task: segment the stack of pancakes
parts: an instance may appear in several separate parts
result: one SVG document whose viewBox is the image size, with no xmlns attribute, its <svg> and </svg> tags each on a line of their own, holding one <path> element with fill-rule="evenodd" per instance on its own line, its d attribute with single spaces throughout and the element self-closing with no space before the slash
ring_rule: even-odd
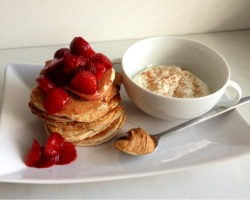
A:
<svg viewBox="0 0 250 200">
<path fill-rule="evenodd" d="M 49 136 L 51 132 L 56 132 L 60 134 L 68 141 L 77 146 L 92 146 L 101 144 L 113 138 L 117 133 L 125 120 L 125 115 L 124 108 L 120 105 L 121 100 L 119 92 L 121 84 L 121 74 L 116 72 L 115 78 L 113 82 L 109 87 L 102 97 L 94 100 L 83 100 L 73 93 L 68 92 L 69 98 L 62 111 L 53 115 L 47 113 L 44 107 L 45 94 L 39 86 L 34 87 L 31 93 L 29 105 L 32 113 L 44 119 L 45 130 Z"/>
</svg>

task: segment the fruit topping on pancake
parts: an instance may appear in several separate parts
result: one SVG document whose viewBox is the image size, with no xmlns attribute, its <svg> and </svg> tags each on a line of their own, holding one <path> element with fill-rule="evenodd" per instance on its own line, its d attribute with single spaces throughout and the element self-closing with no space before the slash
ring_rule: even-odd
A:
<svg viewBox="0 0 250 200">
<path fill-rule="evenodd" d="M 46 96 L 44 107 L 49 114 L 55 114 L 61 111 L 68 100 L 68 92 L 73 93 L 82 99 L 87 101 L 97 99 L 102 97 L 114 80 L 115 76 L 115 72 L 112 67 L 112 63 L 108 57 L 101 53 L 96 53 L 92 48 L 90 44 L 81 37 L 75 37 L 71 42 L 68 48 L 62 48 L 57 50 L 54 54 L 54 58 L 51 60 L 46 62 L 45 67 L 41 70 L 40 75 L 36 80 L 38 85 L 44 92 Z"/>
</svg>

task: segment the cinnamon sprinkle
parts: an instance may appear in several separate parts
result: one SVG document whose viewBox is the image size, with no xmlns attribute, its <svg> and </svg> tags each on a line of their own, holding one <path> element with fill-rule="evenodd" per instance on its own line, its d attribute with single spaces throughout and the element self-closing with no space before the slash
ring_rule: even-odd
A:
<svg viewBox="0 0 250 200">
<path fill-rule="evenodd" d="M 199 97 L 204 96 L 209 94 L 210 92 L 207 85 L 201 80 L 196 76 L 187 70 L 183 70 L 179 67 L 175 66 L 162 66 L 161 65 L 148 68 L 134 77 L 134 81 L 139 85 L 152 92 L 165 96 L 180 98 L 188 98 Z"/>
</svg>

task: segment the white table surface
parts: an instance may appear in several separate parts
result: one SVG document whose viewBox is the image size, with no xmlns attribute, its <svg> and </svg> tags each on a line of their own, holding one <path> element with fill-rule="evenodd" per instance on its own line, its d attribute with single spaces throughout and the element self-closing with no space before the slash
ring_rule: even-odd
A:
<svg viewBox="0 0 250 200">
<path fill-rule="evenodd" d="M 234 159 L 197 167 L 183 171 L 179 171 L 162 175 L 158 175 L 140 178 L 110 181 L 70 184 L 54 184 L 50 185 L 40 184 L 28 184 L 0 183 L 0 198 L 17 198 L 26 199 L 30 198 L 34 199 L 39 198 L 48 199 L 57 198 L 66 198 L 70 199 L 79 198 L 102 198 L 107 199 L 112 198 L 117 199 L 132 198 L 136 199 L 141 198 L 166 198 L 224 198 L 250 198 L 250 154 Z M 229 64 L 231 69 L 231 78 L 241 85 L 244 97 L 250 95 L 250 30 L 242 31 L 188 35 L 182 37 L 189 38 L 201 42 L 210 46 L 215 49 L 225 57 Z M 51 58 L 55 50 L 62 46 L 68 46 L 66 45 L 16 49 L 0 50 L 0 93 L 2 98 L 2 87 L 4 79 L 4 72 L 5 66 L 9 63 L 41 63 Z M 95 50 L 106 54 L 112 59 L 121 57 L 127 48 L 137 40 L 128 40 L 126 41 L 118 41 L 98 43 L 92 44 Z M 239 108 L 243 116 L 250 122 L 250 105 L 247 104 Z"/>
</svg>

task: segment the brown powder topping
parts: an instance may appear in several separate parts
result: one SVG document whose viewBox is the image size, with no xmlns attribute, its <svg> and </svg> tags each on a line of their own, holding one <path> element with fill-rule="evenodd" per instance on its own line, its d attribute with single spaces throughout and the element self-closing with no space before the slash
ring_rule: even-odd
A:
<svg viewBox="0 0 250 200">
<path fill-rule="evenodd" d="M 204 96 L 209 94 L 210 92 L 206 84 L 196 76 L 187 70 L 183 70 L 179 67 L 173 66 L 155 66 L 145 70 L 136 76 L 134 79 L 135 82 L 140 85 L 144 88 L 152 92 L 165 96 L 180 98 L 188 98 L 199 97 Z"/>
</svg>

